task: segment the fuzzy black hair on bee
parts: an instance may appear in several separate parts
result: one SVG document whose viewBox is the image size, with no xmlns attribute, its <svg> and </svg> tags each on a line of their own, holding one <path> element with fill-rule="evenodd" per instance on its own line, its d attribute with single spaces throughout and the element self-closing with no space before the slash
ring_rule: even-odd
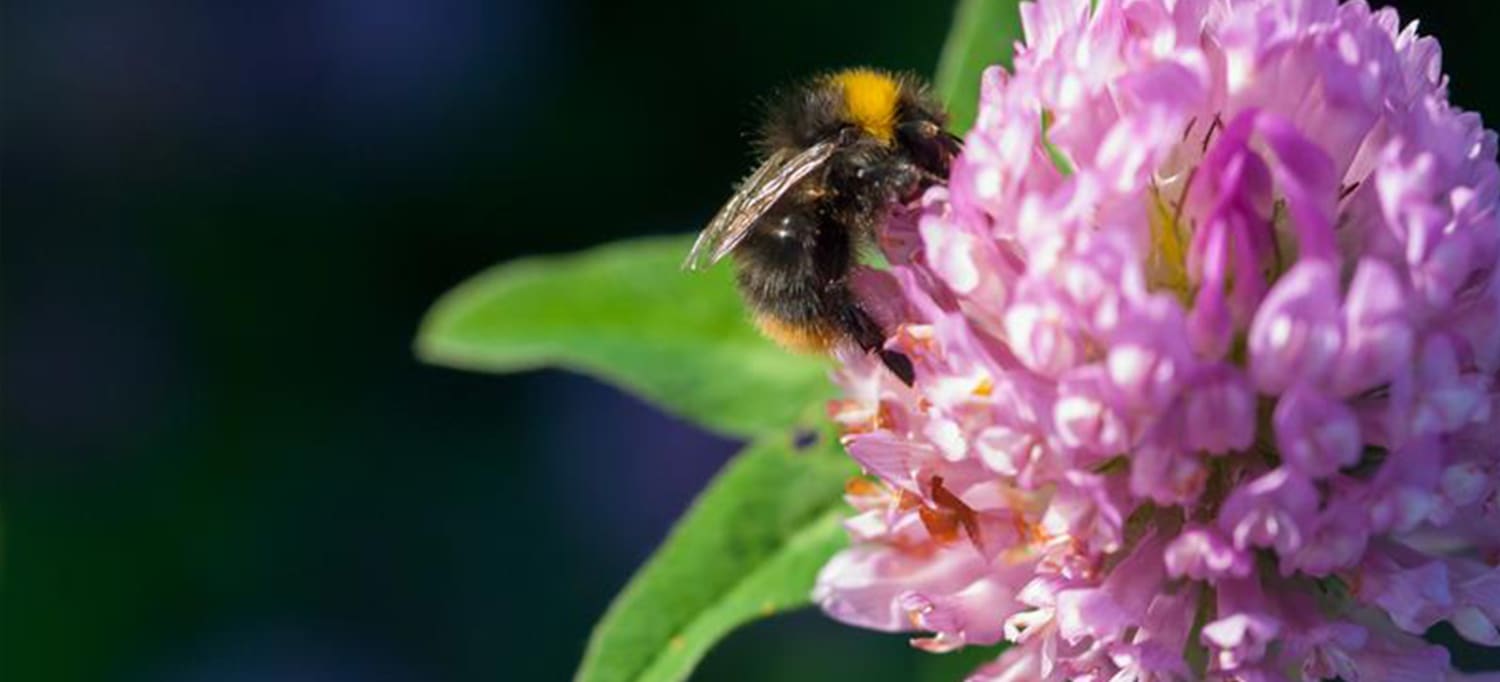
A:
<svg viewBox="0 0 1500 682">
<path fill-rule="evenodd" d="M 690 269 L 704 268 L 732 253 L 738 267 L 738 286 L 762 332 L 792 349 L 821 352 L 846 343 L 876 354 L 894 374 L 909 385 L 916 378 L 909 358 L 885 347 L 887 335 L 854 294 L 848 282 L 860 249 L 872 243 L 892 204 L 912 201 L 930 184 L 943 182 L 960 144 L 945 130 L 946 116 L 919 79 L 871 69 L 851 69 L 820 76 L 771 100 L 760 133 L 760 163 L 698 238 L 684 265 Z"/>
</svg>

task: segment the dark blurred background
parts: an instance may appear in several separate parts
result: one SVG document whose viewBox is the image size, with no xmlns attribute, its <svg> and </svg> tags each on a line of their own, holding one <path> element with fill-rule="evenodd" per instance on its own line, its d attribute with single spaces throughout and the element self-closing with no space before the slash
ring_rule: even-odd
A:
<svg viewBox="0 0 1500 682">
<path fill-rule="evenodd" d="M 812 71 L 860 63 L 930 72 L 951 15 L 947 3 L 775 0 L 754 3 L 477 0 L 338 0 L 170 3 L 12 0 L 1 5 L 0 292 L 3 296 L 3 447 L 0 452 L 0 680 L 561 680 L 570 675 L 593 620 L 736 444 L 698 432 L 593 381 L 548 371 L 500 378 L 419 366 L 409 350 L 418 319 L 437 295 L 486 266 L 524 254 L 561 252 L 631 235 L 693 231 L 705 221 L 749 162 L 742 134 L 753 122 L 755 97 Z M 737 633 L 700 670 L 701 679 L 954 678 L 968 663 L 911 653 L 899 638 L 858 632 L 807 614 L 770 620 Z M 1500 117 L 1491 70 L 1500 56 L 1481 3 L 1399 3 L 1444 41 L 1457 102 Z"/>
</svg>

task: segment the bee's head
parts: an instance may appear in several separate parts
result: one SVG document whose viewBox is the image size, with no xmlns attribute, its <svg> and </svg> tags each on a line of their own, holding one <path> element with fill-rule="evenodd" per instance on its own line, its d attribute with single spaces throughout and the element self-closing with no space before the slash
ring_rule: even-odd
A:
<svg viewBox="0 0 1500 682">
<path fill-rule="evenodd" d="M 956 143 L 944 131 L 946 116 L 919 78 L 868 68 L 852 68 L 821 76 L 772 100 L 762 129 L 761 144 L 763 155 L 778 149 L 804 149 L 819 142 L 835 138 L 843 145 L 865 140 L 896 148 L 932 172 L 945 174 L 947 160 L 956 151 Z"/>
<path fill-rule="evenodd" d="M 894 140 L 899 111 L 901 107 L 902 85 L 898 79 L 889 74 L 871 69 L 859 68 L 837 72 L 829 77 L 830 84 L 839 91 L 841 102 L 840 121 L 886 144 L 891 144 Z"/>
<path fill-rule="evenodd" d="M 846 132 L 852 130 L 874 139 L 887 146 L 895 145 L 926 169 L 940 175 L 946 175 L 949 160 L 957 151 L 957 141 L 945 131 L 946 117 L 941 108 L 930 98 L 924 85 L 917 79 L 866 68 L 857 68 L 837 72 L 828 77 L 828 85 L 836 90 L 841 104 L 840 120 Z"/>
</svg>

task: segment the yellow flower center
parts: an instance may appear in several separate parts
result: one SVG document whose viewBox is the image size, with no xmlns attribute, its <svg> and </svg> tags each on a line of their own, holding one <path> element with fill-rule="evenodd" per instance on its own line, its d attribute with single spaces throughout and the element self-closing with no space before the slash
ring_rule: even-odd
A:
<svg viewBox="0 0 1500 682">
<path fill-rule="evenodd" d="M 1170 291 L 1185 303 L 1190 302 L 1192 292 L 1186 266 L 1187 243 L 1190 238 L 1190 230 L 1183 222 L 1180 210 L 1162 196 L 1160 188 L 1150 190 L 1148 211 L 1152 245 L 1146 267 L 1148 284 L 1152 289 Z"/>
</svg>

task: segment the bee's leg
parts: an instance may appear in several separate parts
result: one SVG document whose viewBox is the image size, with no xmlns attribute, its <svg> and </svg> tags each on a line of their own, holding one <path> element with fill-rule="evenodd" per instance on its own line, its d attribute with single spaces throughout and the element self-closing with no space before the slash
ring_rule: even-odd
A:
<svg viewBox="0 0 1500 682">
<path fill-rule="evenodd" d="M 917 162 L 898 156 L 880 160 L 864 169 L 864 181 L 875 190 L 873 195 L 905 203 L 917 199 L 929 186 L 946 184 L 947 178 L 932 171 Z M 878 205 L 882 208 L 886 205 L 884 201 Z"/>
<path fill-rule="evenodd" d="M 914 368 L 909 358 L 905 355 L 896 351 L 880 350 L 879 355 L 886 367 L 904 383 L 908 386 L 912 386 L 914 382 Z"/>
<path fill-rule="evenodd" d="M 914 368 L 909 358 L 899 352 L 885 349 L 885 334 L 870 316 L 856 304 L 850 302 L 843 307 L 841 322 L 845 329 L 862 350 L 869 352 L 876 352 L 886 367 L 905 384 L 911 386 L 914 381 Z"/>
<path fill-rule="evenodd" d="M 946 182 L 951 160 L 961 149 L 961 141 L 934 122 L 926 120 L 915 120 L 902 123 L 896 127 L 896 137 L 898 142 L 907 152 L 924 173 L 924 177 L 930 184 L 942 184 Z"/>
<path fill-rule="evenodd" d="M 878 160 L 860 168 L 859 179 L 869 191 L 864 196 L 872 198 L 868 203 L 860 207 L 864 212 L 861 219 L 870 220 L 870 216 L 880 215 L 890 201 L 908 202 L 915 199 L 931 184 L 934 176 L 913 162 L 898 156 Z"/>
</svg>

